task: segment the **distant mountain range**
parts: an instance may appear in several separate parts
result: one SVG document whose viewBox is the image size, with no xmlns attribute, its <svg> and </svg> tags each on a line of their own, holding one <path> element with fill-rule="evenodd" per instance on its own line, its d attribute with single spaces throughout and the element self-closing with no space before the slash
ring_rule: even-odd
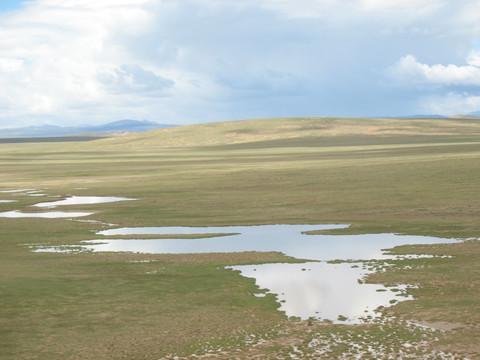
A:
<svg viewBox="0 0 480 360">
<path fill-rule="evenodd" d="M 92 125 L 73 127 L 64 127 L 52 125 L 34 126 L 19 128 L 0 129 L 0 138 L 14 138 L 37 137 L 53 137 L 79 135 L 105 137 L 119 135 L 125 133 L 134 133 L 158 129 L 175 126 L 176 125 L 160 124 L 144 120 L 143 121 L 135 120 L 121 120 L 101 125 Z"/>
<path fill-rule="evenodd" d="M 447 116 L 435 114 L 418 114 L 406 116 L 395 116 L 379 117 L 377 118 L 381 118 L 404 119 L 402 118 L 409 119 L 436 119 L 434 118 L 443 119 L 451 118 L 456 119 L 473 119 L 471 120 L 479 119 L 480 121 L 480 111 L 478 112 L 474 112 L 463 115 L 460 114 L 458 115 Z"/>
<path fill-rule="evenodd" d="M 428 118 L 426 119 L 432 118 L 430 119 L 437 118 L 449 118 L 446 116 L 435 114 L 426 114 L 428 115 L 422 114 L 414 114 L 416 115 L 397 117 L 400 118 L 410 118 L 417 119 Z"/>
<path fill-rule="evenodd" d="M 462 119 L 479 120 L 480 122 L 480 112 L 476 112 L 478 113 L 473 113 L 466 115 L 454 115 L 449 118 L 452 118 Z"/>
<path fill-rule="evenodd" d="M 65 137 L 77 137 L 86 140 L 93 138 L 99 138 L 117 136 L 127 133 L 135 133 L 177 126 L 170 124 L 161 124 L 145 120 L 122 120 L 100 125 L 89 125 L 73 127 L 65 127 L 53 125 L 32 126 L 28 127 L 16 128 L 0 129 L 0 139 L 25 138 L 42 138 Z M 447 118 L 446 116 L 438 115 L 414 115 L 410 116 L 384 117 L 382 118 Z M 480 122 L 480 112 L 476 112 L 465 115 L 454 115 L 449 118 L 460 118 L 476 120 L 477 118 Z M 10 142 L 10 140 L 4 140 Z"/>
</svg>

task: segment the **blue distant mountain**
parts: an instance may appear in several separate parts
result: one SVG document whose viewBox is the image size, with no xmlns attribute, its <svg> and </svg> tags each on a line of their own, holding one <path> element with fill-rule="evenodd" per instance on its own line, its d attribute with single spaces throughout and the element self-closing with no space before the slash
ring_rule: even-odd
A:
<svg viewBox="0 0 480 360">
<path fill-rule="evenodd" d="M 424 114 L 417 115 L 412 115 L 405 118 L 464 118 L 468 119 L 469 118 L 473 119 L 478 118 L 480 117 L 480 111 L 476 112 L 472 112 L 467 114 L 459 115 L 448 116 L 438 115 L 422 115 Z"/>
<path fill-rule="evenodd" d="M 480 111 L 475 111 L 477 112 L 472 112 L 467 115 L 478 117 L 480 117 Z"/>
<path fill-rule="evenodd" d="M 436 114 L 417 114 L 413 115 L 407 117 L 409 118 L 413 118 L 420 119 L 424 118 L 428 119 L 428 118 L 432 119 L 439 118 L 447 118 L 447 116 L 440 115 Z"/>
<path fill-rule="evenodd" d="M 413 114 L 415 115 L 401 116 L 390 116 L 376 117 L 378 118 L 397 119 L 424 119 L 422 118 L 428 119 L 432 119 L 439 118 L 439 119 L 443 118 L 447 118 L 447 116 L 440 115 L 436 114 Z"/>
<path fill-rule="evenodd" d="M 52 125 L 33 126 L 20 128 L 0 129 L 0 138 L 12 138 L 35 137 L 54 137 L 61 136 L 84 135 L 110 136 L 121 133 L 134 133 L 158 129 L 175 126 L 176 125 L 162 124 L 144 120 L 142 121 L 136 120 L 122 120 L 100 125 L 90 125 L 74 127 L 64 127 Z"/>
</svg>

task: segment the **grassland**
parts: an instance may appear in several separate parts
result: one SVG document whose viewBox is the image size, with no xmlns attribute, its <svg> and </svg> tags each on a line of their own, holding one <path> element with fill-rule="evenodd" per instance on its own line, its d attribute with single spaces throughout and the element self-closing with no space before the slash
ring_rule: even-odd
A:
<svg viewBox="0 0 480 360">
<path fill-rule="evenodd" d="M 210 226 L 289 223 L 352 223 L 351 228 L 334 232 L 367 233 L 391 232 L 459 238 L 479 238 L 480 198 L 477 181 L 480 177 L 480 122 L 469 119 L 372 119 L 300 118 L 252 120 L 180 127 L 84 143 L 48 143 L 0 144 L 0 190 L 35 188 L 49 195 L 77 195 L 122 196 L 140 199 L 128 202 L 77 206 L 68 209 L 97 211 L 89 219 L 126 226 Z M 415 291 L 416 301 L 400 303 L 389 312 L 397 317 L 455 329 L 443 333 L 414 330 L 405 325 L 373 325 L 348 328 L 315 322 L 312 326 L 286 319 L 277 309 L 273 297 L 257 298 L 250 295 L 256 291 L 254 281 L 222 268 L 226 265 L 297 260 L 275 253 L 164 255 L 93 253 L 69 254 L 33 254 L 23 243 L 75 244 L 94 237 L 92 231 L 106 225 L 64 220 L 0 218 L 0 358 L 14 359 L 156 359 L 173 355 L 186 356 L 221 350 L 223 358 L 258 356 L 265 358 L 294 357 L 293 345 L 306 358 L 349 356 L 346 351 L 356 336 L 375 345 L 378 352 L 365 355 L 377 359 L 390 352 L 413 358 L 440 357 L 443 351 L 473 358 L 480 356 L 476 341 L 479 335 L 479 246 L 477 242 L 440 246 L 402 248 L 395 251 L 433 253 L 454 257 L 422 260 L 415 264 L 397 262 L 391 271 L 371 276 L 370 281 L 390 283 L 406 282 L 420 285 Z M 0 193 L 1 199 L 18 201 L 0 204 L 0 211 L 22 209 L 49 198 Z M 418 346 L 401 346 L 388 338 L 393 333 L 403 334 L 404 344 L 422 339 Z M 330 334 L 337 334 L 338 343 L 325 351 Z M 265 340 L 262 346 L 253 346 L 261 337 Z M 368 347 L 360 344 L 359 352 Z"/>
</svg>

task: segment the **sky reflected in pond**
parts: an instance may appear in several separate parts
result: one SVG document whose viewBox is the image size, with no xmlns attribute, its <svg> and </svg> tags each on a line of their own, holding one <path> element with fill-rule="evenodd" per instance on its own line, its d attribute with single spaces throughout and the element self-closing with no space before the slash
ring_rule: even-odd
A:
<svg viewBox="0 0 480 360">
<path fill-rule="evenodd" d="M 281 309 L 286 315 L 306 319 L 311 317 L 352 324 L 367 321 L 366 317 L 376 317 L 374 310 L 380 306 L 386 307 L 397 301 L 401 301 L 411 299 L 404 296 L 398 296 L 405 287 L 387 288 L 381 285 L 363 284 L 361 280 L 367 273 L 360 263 L 326 263 L 332 260 L 354 260 L 391 259 L 393 255 L 385 255 L 382 250 L 405 244 L 427 244 L 452 242 L 452 240 L 421 236 L 403 236 L 392 234 L 354 235 L 308 235 L 303 233 L 308 231 L 344 228 L 348 225 L 263 225 L 259 226 L 193 227 L 163 227 L 121 228 L 98 231 L 98 235 L 113 236 L 151 234 L 165 235 L 218 234 L 223 236 L 207 238 L 183 239 L 174 238 L 164 239 L 101 239 L 82 241 L 82 249 L 90 251 L 118 251 L 144 253 L 212 253 L 255 251 L 263 252 L 277 251 L 298 259 L 306 259 L 318 262 L 309 262 L 298 264 L 274 264 L 233 266 L 228 268 L 239 271 L 243 276 L 254 278 L 260 289 L 266 289 L 277 296 Z M 72 247 L 58 247 L 51 247 L 49 251 L 72 251 Z M 37 247 L 37 251 L 48 251 L 48 247 Z M 78 246 L 74 246 L 75 251 L 79 250 Z"/>
<path fill-rule="evenodd" d="M 325 261 L 337 259 L 348 260 L 346 259 L 362 260 L 391 258 L 391 256 L 384 255 L 382 249 L 390 248 L 404 244 L 421 244 L 449 242 L 452 240 L 421 236 L 401 236 L 393 234 L 343 235 L 308 235 L 303 233 L 316 230 L 339 229 L 349 226 L 341 224 L 337 225 L 271 225 L 249 226 L 205 227 L 156 227 L 122 228 L 99 231 L 97 235 L 115 236 L 148 234 L 169 235 L 180 234 L 184 235 L 195 234 L 236 234 L 218 237 L 190 239 L 102 239 L 86 241 L 85 244 L 94 243 L 96 245 L 85 245 L 89 249 L 95 251 L 126 251 L 146 253 L 202 253 L 211 252 L 278 251 L 290 256 L 300 259 L 319 260 Z"/>
<path fill-rule="evenodd" d="M 71 196 L 67 198 L 62 200 L 46 202 L 38 203 L 32 206 L 44 208 L 52 208 L 57 206 L 74 205 L 94 204 L 115 202 L 120 201 L 130 201 L 135 199 L 120 197 L 95 196 Z"/>
<path fill-rule="evenodd" d="M 17 193 L 29 191 L 34 191 L 34 189 L 15 189 L 11 190 L 4 190 L 0 191 L 0 193 Z"/>
<path fill-rule="evenodd" d="M 44 209 L 50 209 L 58 206 L 90 204 L 107 203 L 121 201 L 126 201 L 137 200 L 123 197 L 99 196 L 71 196 L 62 200 L 43 202 L 32 205 L 32 206 Z M 88 216 L 94 214 L 94 212 L 69 212 L 57 211 L 35 212 L 23 212 L 19 210 L 15 210 L 13 211 L 1 212 L 0 217 L 7 218 L 68 218 L 66 219 Z M 0 191 L 2 193 L 10 193 L 16 195 L 39 196 L 45 196 L 41 191 L 30 189 L 21 189 L 17 190 L 8 190 Z M 16 202 L 18 200 L 0 200 L 0 203 Z"/>
<path fill-rule="evenodd" d="M 255 279 L 258 286 L 262 289 L 268 289 L 269 293 L 276 294 L 280 306 L 279 310 L 284 311 L 287 316 L 296 316 L 304 320 L 311 317 L 330 320 L 334 322 L 348 323 L 352 324 L 361 322 L 362 318 L 369 316 L 373 318 L 378 315 L 373 311 L 380 306 L 387 307 L 393 305 L 389 302 L 394 299 L 403 300 L 411 299 L 411 297 L 396 297 L 398 290 L 406 289 L 404 287 L 386 288 L 382 285 L 370 284 L 359 284 L 358 280 L 364 277 L 367 271 L 350 263 L 307 262 L 299 264 L 271 264 L 259 265 L 233 266 L 232 269 L 240 271 L 241 275 Z M 346 317 L 344 321 L 339 321 L 339 316 Z"/>
<path fill-rule="evenodd" d="M 9 218 L 51 218 L 49 219 L 58 218 L 70 218 L 88 216 L 93 214 L 93 212 L 62 212 L 58 211 L 54 212 L 29 213 L 25 213 L 20 211 L 8 211 L 6 212 L 1 212 L 0 217 Z"/>
</svg>

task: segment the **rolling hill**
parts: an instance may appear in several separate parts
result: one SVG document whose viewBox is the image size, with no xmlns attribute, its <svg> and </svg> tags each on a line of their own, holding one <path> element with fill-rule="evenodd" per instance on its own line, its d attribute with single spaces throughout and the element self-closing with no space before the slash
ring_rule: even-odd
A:
<svg viewBox="0 0 480 360">
<path fill-rule="evenodd" d="M 480 136 L 480 122 L 471 119 L 459 118 L 419 118 L 415 119 L 397 118 L 380 119 L 366 118 L 305 117 L 304 117 L 297 118 L 281 118 L 259 119 L 208 123 L 167 128 L 134 134 L 128 136 L 98 140 L 95 146 L 120 147 L 134 147 L 140 144 L 144 147 L 186 147 L 236 145 L 249 143 L 253 146 L 261 147 L 274 146 L 319 146 L 331 144 L 344 144 L 349 145 L 357 143 L 383 143 L 391 141 L 403 141 L 407 136 L 410 142 L 415 142 L 419 137 L 472 136 Z"/>
</svg>

